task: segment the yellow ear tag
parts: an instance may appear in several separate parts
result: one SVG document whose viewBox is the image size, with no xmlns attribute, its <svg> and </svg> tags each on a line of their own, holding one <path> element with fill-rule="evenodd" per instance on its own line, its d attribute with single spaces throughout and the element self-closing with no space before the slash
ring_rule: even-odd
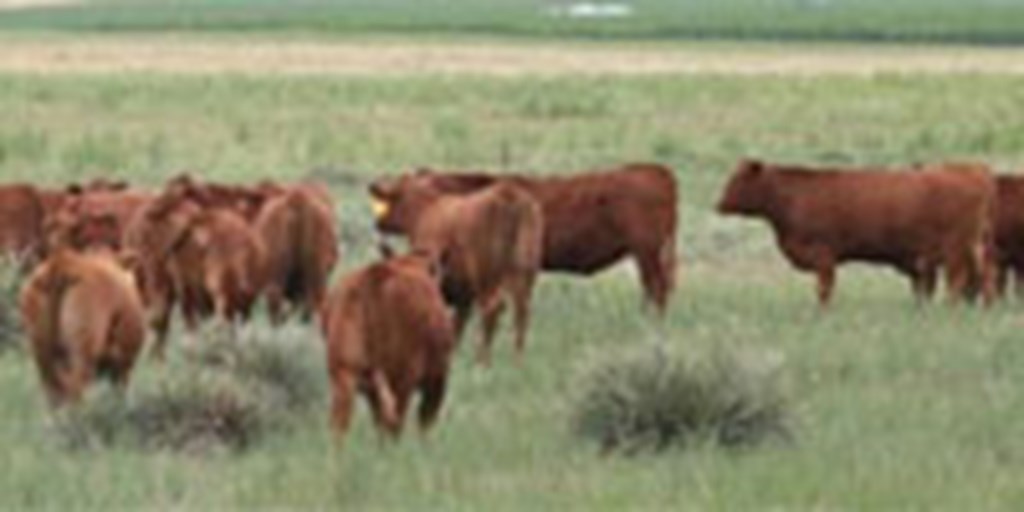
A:
<svg viewBox="0 0 1024 512">
<path fill-rule="evenodd" d="M 375 218 L 380 218 L 386 215 L 390 208 L 390 204 L 385 201 L 375 197 L 371 198 L 371 209 L 373 214 Z"/>
</svg>

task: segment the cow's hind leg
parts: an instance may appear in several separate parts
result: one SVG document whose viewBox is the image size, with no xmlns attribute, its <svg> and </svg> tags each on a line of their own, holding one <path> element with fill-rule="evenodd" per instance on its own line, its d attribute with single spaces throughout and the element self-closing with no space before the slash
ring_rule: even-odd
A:
<svg viewBox="0 0 1024 512">
<path fill-rule="evenodd" d="M 69 361 L 70 364 L 65 369 L 61 377 L 62 383 L 61 385 L 65 401 L 74 402 L 80 401 L 88 384 L 93 380 L 95 369 L 92 362 L 88 360 L 84 354 L 77 353 L 73 353 Z"/>
<path fill-rule="evenodd" d="M 456 340 L 461 340 L 470 317 L 472 313 L 472 303 L 457 303 L 453 305 L 454 315 L 454 325 L 456 336 Z"/>
<path fill-rule="evenodd" d="M 923 260 L 915 263 L 914 268 L 909 269 L 905 272 L 911 280 L 912 290 L 916 300 L 920 304 L 928 302 L 934 295 L 936 287 L 938 269 L 933 265 Z"/>
<path fill-rule="evenodd" d="M 441 409 L 446 392 L 447 382 L 446 373 L 442 373 L 436 376 L 432 376 L 425 379 L 420 388 L 421 395 L 418 410 L 418 420 L 421 430 L 426 431 L 435 423 Z"/>
<path fill-rule="evenodd" d="M 674 278 L 673 273 L 675 272 L 674 253 L 670 258 L 664 254 L 666 250 L 650 250 L 637 253 L 635 259 L 640 275 L 646 301 L 654 305 L 659 316 L 664 315 L 672 289 Z"/>
<path fill-rule="evenodd" d="M 265 293 L 269 317 L 272 325 L 280 325 L 284 320 L 284 293 L 281 287 L 275 283 L 275 284 L 268 285 Z"/>
<path fill-rule="evenodd" d="M 396 391 L 385 374 L 380 371 L 374 371 L 370 377 L 370 381 L 365 390 L 366 397 L 368 401 L 378 430 L 396 438 L 400 431 L 400 421 L 398 410 Z"/>
<path fill-rule="evenodd" d="M 951 303 L 958 303 L 965 299 L 970 300 L 970 289 L 972 269 L 972 257 L 969 250 L 948 249 L 946 252 L 945 262 L 945 268 L 947 287 L 949 295 L 948 300 Z"/>
<path fill-rule="evenodd" d="M 482 302 L 481 307 L 482 314 L 481 329 L 482 336 L 477 359 L 479 363 L 485 366 L 490 366 L 493 341 L 505 304 L 500 291 L 496 291 L 488 294 Z"/>
<path fill-rule="evenodd" d="M 357 387 L 357 378 L 354 372 L 348 369 L 341 369 L 332 376 L 332 389 L 331 422 L 333 431 L 339 438 L 345 434 L 349 427 L 354 406 L 354 399 Z"/>
<path fill-rule="evenodd" d="M 509 286 L 511 298 L 513 303 L 513 309 L 515 333 L 516 338 L 515 342 L 517 357 L 521 358 L 525 348 L 527 332 L 529 327 L 531 312 L 530 312 L 532 292 L 535 278 L 535 274 L 531 273 L 530 274 L 517 276 L 511 282 Z"/>
</svg>

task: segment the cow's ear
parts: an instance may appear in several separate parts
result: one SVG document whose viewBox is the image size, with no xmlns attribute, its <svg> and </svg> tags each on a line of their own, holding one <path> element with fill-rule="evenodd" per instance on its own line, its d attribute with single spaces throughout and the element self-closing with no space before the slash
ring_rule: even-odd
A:
<svg viewBox="0 0 1024 512">
<path fill-rule="evenodd" d="M 386 178 L 382 178 L 372 182 L 368 187 L 368 191 L 372 196 L 384 199 L 396 197 L 397 189 L 397 183 L 392 179 Z"/>
<path fill-rule="evenodd" d="M 754 177 L 759 176 L 763 172 L 765 167 L 763 161 L 748 158 L 741 161 L 741 170 L 748 175 Z"/>
<path fill-rule="evenodd" d="M 437 173 L 431 168 L 425 166 L 421 166 L 416 168 L 413 174 L 417 176 L 429 176 Z"/>
<path fill-rule="evenodd" d="M 65 192 L 70 195 L 80 195 L 84 193 L 84 188 L 81 184 L 77 183 L 73 183 L 65 186 Z"/>
</svg>

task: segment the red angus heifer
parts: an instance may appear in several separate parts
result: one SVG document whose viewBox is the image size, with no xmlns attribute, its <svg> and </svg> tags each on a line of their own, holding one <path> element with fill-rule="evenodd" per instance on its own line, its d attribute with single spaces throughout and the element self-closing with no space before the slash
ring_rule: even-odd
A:
<svg viewBox="0 0 1024 512">
<path fill-rule="evenodd" d="M 407 234 L 413 250 L 433 256 L 442 268 L 444 296 L 456 310 L 456 331 L 460 337 L 473 308 L 479 308 L 483 315 L 479 361 L 489 363 L 492 339 L 507 296 L 513 304 L 517 353 L 523 352 L 529 320 L 530 298 L 540 263 L 543 232 L 543 218 L 539 204 L 530 194 L 513 183 L 499 182 L 471 193 L 452 195 L 439 192 L 426 175 L 409 175 L 386 185 L 378 183 L 370 188 L 374 198 L 389 205 L 378 217 L 378 226 L 386 230 L 394 228 Z"/>
<path fill-rule="evenodd" d="M 375 263 L 340 278 L 329 292 L 320 316 L 321 326 L 327 349 L 327 364 L 332 386 L 331 422 L 337 434 L 344 434 L 349 426 L 356 393 L 361 393 L 367 398 L 378 428 L 396 438 L 401 432 L 404 417 L 413 393 L 420 392 L 418 417 L 421 427 L 427 428 L 436 420 L 445 395 L 450 357 L 455 343 L 451 320 L 439 289 L 433 265 L 426 257 L 407 255 Z"/>
<path fill-rule="evenodd" d="M 995 185 L 986 166 L 956 164 L 929 166 L 907 171 L 814 169 L 744 160 L 738 166 L 728 183 L 718 205 L 721 213 L 766 219 L 774 231 L 779 247 L 795 268 L 817 274 L 819 303 L 826 306 L 831 299 L 837 265 L 847 261 L 859 261 L 888 265 L 911 278 L 915 293 L 922 297 L 929 296 L 934 288 L 937 270 L 944 266 L 951 298 L 970 297 L 973 276 L 984 275 L 986 297 L 991 297 L 992 287 L 988 258 L 991 235 L 991 215 L 995 198 Z"/>
</svg>

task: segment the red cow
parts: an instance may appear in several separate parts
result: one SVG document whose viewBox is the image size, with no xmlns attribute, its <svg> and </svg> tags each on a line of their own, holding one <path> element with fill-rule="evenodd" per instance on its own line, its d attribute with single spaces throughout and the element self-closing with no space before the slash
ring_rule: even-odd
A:
<svg viewBox="0 0 1024 512">
<path fill-rule="evenodd" d="M 938 267 L 944 267 L 952 297 L 970 297 L 972 280 L 976 275 L 984 277 L 986 298 L 992 295 L 991 274 L 987 258 L 992 229 L 990 220 L 995 202 L 995 183 L 985 166 L 968 164 L 929 166 L 907 171 L 864 171 L 821 169 L 776 165 L 745 159 L 738 166 L 727 185 L 718 206 L 719 212 L 765 219 L 773 229 L 782 252 L 795 267 L 817 274 L 819 303 L 827 305 L 831 297 L 837 265 L 847 261 L 860 261 L 889 265 L 911 278 L 915 293 L 920 297 L 931 296 Z"/>
<path fill-rule="evenodd" d="M 58 249 L 34 270 L 22 289 L 20 303 L 22 322 L 26 329 L 47 396 L 53 406 L 80 400 L 85 387 L 96 377 L 107 377 L 120 387 L 126 386 L 136 357 L 144 343 L 145 329 L 143 308 L 131 275 L 119 266 L 111 255 L 102 253 L 85 255 L 66 249 Z"/>
<path fill-rule="evenodd" d="M 332 386 L 331 422 L 337 434 L 343 435 L 349 426 L 356 393 L 360 392 L 367 398 L 378 428 L 395 437 L 400 435 L 406 411 L 413 394 L 419 392 L 418 418 L 421 427 L 426 428 L 434 423 L 442 406 L 447 382 L 450 356 L 455 342 L 451 321 L 439 289 L 433 265 L 427 257 L 407 255 L 374 263 L 339 279 L 329 293 L 320 316 L 322 332 L 327 346 L 327 364 Z"/>
<path fill-rule="evenodd" d="M 488 364 L 493 336 L 507 296 L 513 303 L 517 353 L 522 354 L 529 321 L 529 302 L 540 263 L 544 228 L 541 207 L 532 195 L 514 183 L 499 182 L 471 193 L 455 195 L 443 193 L 434 186 L 431 175 L 406 175 L 392 182 L 375 184 L 370 188 L 374 199 L 389 206 L 378 214 L 378 227 L 383 230 L 407 233 L 413 250 L 433 256 L 441 265 L 444 277 L 443 288 L 445 297 L 456 309 L 456 331 L 460 337 L 473 308 L 479 308 L 483 316 L 479 361 Z"/>
<path fill-rule="evenodd" d="M 283 319 L 285 301 L 303 312 L 307 318 L 321 306 L 330 272 L 338 260 L 338 238 L 333 209 L 329 197 L 324 197 L 306 185 L 293 185 L 278 188 L 264 204 L 254 224 L 266 247 L 266 295 L 272 321 L 278 322 Z"/>
</svg>

